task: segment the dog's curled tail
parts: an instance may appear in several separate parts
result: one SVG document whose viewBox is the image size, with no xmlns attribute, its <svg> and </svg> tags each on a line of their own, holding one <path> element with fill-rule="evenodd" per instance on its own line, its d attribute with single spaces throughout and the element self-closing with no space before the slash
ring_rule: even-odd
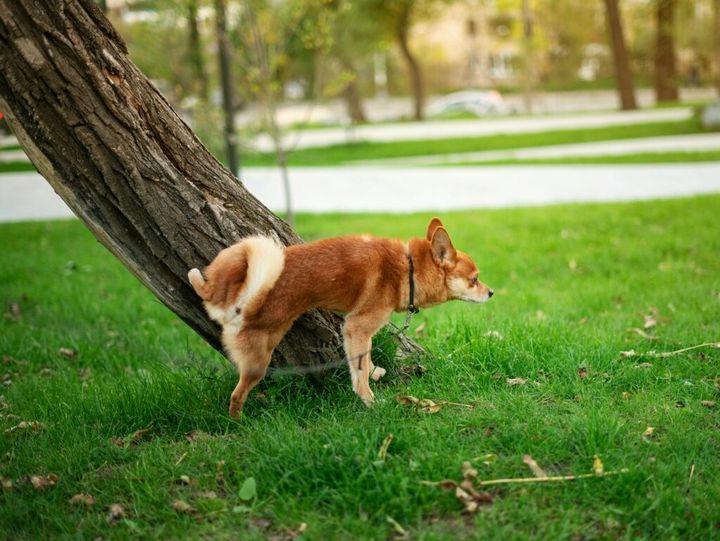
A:
<svg viewBox="0 0 720 541">
<path fill-rule="evenodd" d="M 207 290 L 207 284 L 200 270 L 196 268 L 192 268 L 188 273 L 188 278 L 190 283 L 194 289 L 197 294 L 204 300 L 208 300 L 209 296 L 209 292 Z"/>
</svg>

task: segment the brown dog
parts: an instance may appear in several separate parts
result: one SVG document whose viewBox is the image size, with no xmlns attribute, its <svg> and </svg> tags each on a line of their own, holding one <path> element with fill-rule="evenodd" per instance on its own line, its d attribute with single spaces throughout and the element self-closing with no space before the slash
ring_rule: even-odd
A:
<svg viewBox="0 0 720 541">
<path fill-rule="evenodd" d="M 455 249 L 446 230 L 438 218 L 433 218 L 429 224 L 425 238 L 412 238 L 409 242 L 366 236 L 349 236 L 326 239 L 284 248 L 268 237 L 250 237 L 220 252 L 203 274 L 197 269 L 190 270 L 188 276 L 193 288 L 202 299 L 209 316 L 223 326 L 222 340 L 228 354 L 239 370 L 240 380 L 231 396 L 230 415 L 238 418 L 249 391 L 264 377 L 273 350 L 300 315 L 311 308 L 322 308 L 346 314 L 343 335 L 353 388 L 367 406 L 373 403 L 374 397 L 368 378 L 379 379 L 386 371 L 372 364 L 370 353 L 372 336 L 388 322 L 392 313 L 430 306 L 456 299 L 472 302 L 484 302 L 492 296 L 492 290 L 478 280 L 478 269 L 469 256 Z"/>
</svg>

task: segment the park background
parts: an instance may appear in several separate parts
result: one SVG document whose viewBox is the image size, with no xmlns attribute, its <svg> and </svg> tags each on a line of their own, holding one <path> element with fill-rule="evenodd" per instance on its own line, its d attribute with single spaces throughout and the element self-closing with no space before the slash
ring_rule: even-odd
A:
<svg viewBox="0 0 720 541">
<path fill-rule="evenodd" d="M 105 0 L 100 6 L 127 44 L 131 58 L 206 145 L 262 202 L 288 220 L 305 240 L 353 232 L 402 237 L 421 236 L 430 217 L 440 213 L 456 245 L 474 257 L 496 296 L 484 307 L 451 305 L 421 312 L 407 332 L 428 351 L 423 358 L 396 359 L 392 335 L 378 336 L 374 358 L 390 372 L 375 388 L 381 403 L 367 411 L 351 394 L 345 370 L 323 379 L 271 377 L 251 395 L 242 421 L 228 419 L 225 402 L 236 380 L 229 363 L 160 303 L 96 241 L 37 172 L 8 127 L 0 146 L 0 267 L 2 383 L 0 394 L 0 534 L 3 538 L 424 539 L 482 538 L 595 539 L 714 538 L 720 528 L 718 439 L 720 279 L 720 133 L 720 2 L 708 0 L 504 1 L 378 0 L 276 2 Z M 482 485 L 495 480 L 543 476 L 580 479 Z M 422 484 L 445 479 L 467 486 Z"/>
</svg>

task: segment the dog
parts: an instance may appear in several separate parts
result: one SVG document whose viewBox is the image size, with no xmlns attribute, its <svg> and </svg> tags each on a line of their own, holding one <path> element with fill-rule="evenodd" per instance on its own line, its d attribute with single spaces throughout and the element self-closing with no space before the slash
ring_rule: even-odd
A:
<svg viewBox="0 0 720 541">
<path fill-rule="evenodd" d="M 238 418 L 248 394 L 265 375 L 273 350 L 300 315 L 311 308 L 320 308 L 346 315 L 342 333 L 354 391 L 368 407 L 375 401 L 369 382 L 370 377 L 377 380 L 385 374 L 385 369 L 373 365 L 370 355 L 373 334 L 389 322 L 392 312 L 414 311 L 451 300 L 483 303 L 493 296 L 493 290 L 478 280 L 478 267 L 468 255 L 455 249 L 446 229 L 438 218 L 432 218 L 424 238 L 413 238 L 407 242 L 365 235 L 337 237 L 284 247 L 269 237 L 257 236 L 247 238 L 220 252 L 203 273 L 195 267 L 187 274 L 191 285 L 202 300 L 209 317 L 222 326 L 222 341 L 228 355 L 239 371 L 239 381 L 231 396 L 229 411 L 231 417 Z"/>
</svg>

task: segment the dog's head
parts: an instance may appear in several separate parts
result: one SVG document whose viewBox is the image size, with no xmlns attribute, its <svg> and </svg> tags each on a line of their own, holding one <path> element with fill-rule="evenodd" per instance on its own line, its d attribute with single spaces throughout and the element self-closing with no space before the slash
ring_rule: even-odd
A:
<svg viewBox="0 0 720 541">
<path fill-rule="evenodd" d="M 428 225 L 426 237 L 430 244 L 434 262 L 442 269 L 445 279 L 445 285 L 449 299 L 454 299 L 477 303 L 485 302 L 493 295 L 493 291 L 485 284 L 479 280 L 479 273 L 476 265 L 468 255 L 454 248 L 448 233 L 439 218 L 433 218 Z"/>
</svg>

